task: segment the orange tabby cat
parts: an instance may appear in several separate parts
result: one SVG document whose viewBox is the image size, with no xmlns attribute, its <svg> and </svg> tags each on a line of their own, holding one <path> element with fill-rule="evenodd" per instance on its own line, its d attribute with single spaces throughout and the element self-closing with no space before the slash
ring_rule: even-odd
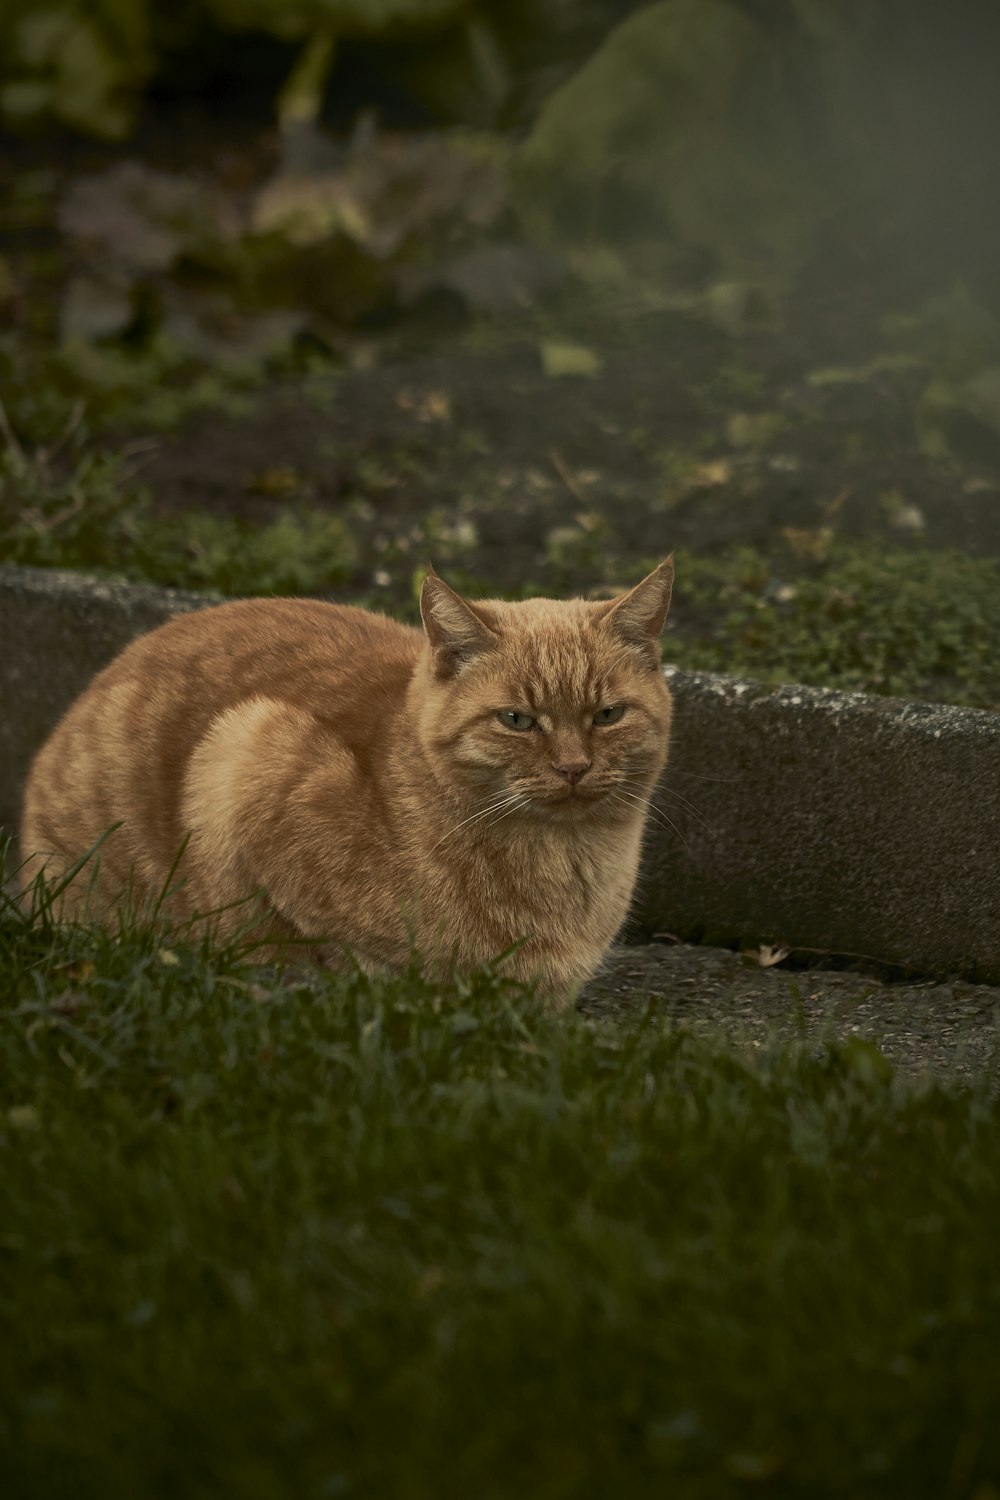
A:
<svg viewBox="0 0 1000 1500">
<path fill-rule="evenodd" d="M 656 642 L 668 610 L 673 572 L 669 559 L 623 597 L 610 601 L 467 602 L 430 570 L 421 593 L 422 631 L 360 609 L 307 600 L 247 600 L 180 616 L 128 647 L 74 703 L 37 756 L 27 784 L 21 841 L 28 879 L 44 856 L 49 876 L 67 868 L 115 822 L 123 823 L 102 846 L 97 874 L 71 882 L 61 902 L 66 916 L 106 912 L 127 888 L 142 899 L 159 896 L 187 836 L 168 909 L 180 917 L 215 912 L 258 893 L 268 937 L 317 939 L 319 958 L 335 963 L 346 947 L 367 970 L 405 964 L 413 945 L 426 957 L 472 966 L 522 942 L 507 971 L 539 982 L 539 994 L 558 1004 L 596 970 L 625 916 L 635 881 L 648 800 L 666 760 L 672 709 Z M 211 919 L 221 937 L 246 924 L 247 910 L 236 906 Z"/>
</svg>

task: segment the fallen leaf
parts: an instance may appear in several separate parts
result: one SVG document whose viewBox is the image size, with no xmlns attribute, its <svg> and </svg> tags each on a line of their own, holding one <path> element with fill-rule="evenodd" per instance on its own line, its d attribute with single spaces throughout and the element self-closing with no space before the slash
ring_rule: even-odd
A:
<svg viewBox="0 0 1000 1500">
<path fill-rule="evenodd" d="M 816 388 L 837 385 L 863 382 L 866 378 L 864 371 L 858 367 L 835 366 L 814 369 L 806 376 L 806 383 L 810 386 Z"/>
<path fill-rule="evenodd" d="M 913 504 L 906 504 L 891 512 L 889 519 L 891 525 L 898 529 L 913 532 L 922 532 L 926 526 L 926 521 L 921 508 Z"/>
<path fill-rule="evenodd" d="M 725 432 L 726 439 L 730 446 L 737 448 L 762 450 L 770 446 L 786 427 L 786 418 L 779 412 L 735 412 L 727 420 Z"/>
<path fill-rule="evenodd" d="M 715 487 L 728 483 L 732 472 L 732 467 L 728 460 L 721 458 L 706 462 L 696 467 L 691 474 L 691 483 L 696 487 Z"/>
<path fill-rule="evenodd" d="M 742 282 L 720 282 L 711 286 L 699 299 L 698 310 L 706 320 L 734 337 L 744 334 L 749 330 L 772 324 L 776 318 L 772 300 L 761 286 Z"/>
<path fill-rule="evenodd" d="M 884 373 L 905 373 L 921 365 L 920 359 L 908 352 L 878 354 L 871 360 L 861 366 L 834 366 L 815 369 L 806 376 L 806 383 L 813 388 L 838 385 L 868 383 Z"/>
<path fill-rule="evenodd" d="M 399 392 L 396 397 L 396 404 L 401 410 L 409 412 L 419 421 L 425 423 L 446 422 L 450 421 L 452 413 L 450 394 L 439 389 L 415 394 L 405 390 Z"/>
<path fill-rule="evenodd" d="M 292 467 L 276 467 L 260 471 L 251 477 L 248 488 L 251 492 L 268 497 L 282 497 L 298 493 L 303 488 L 303 476 Z"/>
<path fill-rule="evenodd" d="M 767 968 L 777 965 L 789 956 L 791 948 L 783 944 L 770 944 L 762 943 L 757 950 L 746 950 L 746 956 L 751 960 L 756 962 L 758 966 Z"/>
<path fill-rule="evenodd" d="M 543 371 L 550 378 L 559 378 L 567 376 L 584 377 L 594 377 L 601 371 L 603 362 L 600 356 L 585 346 L 557 341 L 543 341 L 540 348 Z"/>
<path fill-rule="evenodd" d="M 839 512 L 849 497 L 851 491 L 847 488 L 842 489 L 829 501 L 822 507 L 822 517 L 824 521 L 829 521 Z"/>
<path fill-rule="evenodd" d="M 782 534 L 795 554 L 800 557 L 815 561 L 821 561 L 827 554 L 834 540 L 834 530 L 827 525 L 816 528 L 804 528 L 788 527 L 782 528 Z"/>
</svg>

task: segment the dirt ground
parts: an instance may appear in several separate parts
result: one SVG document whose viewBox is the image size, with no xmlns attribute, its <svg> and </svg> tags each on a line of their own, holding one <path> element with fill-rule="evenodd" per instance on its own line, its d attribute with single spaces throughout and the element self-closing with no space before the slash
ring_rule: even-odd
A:
<svg viewBox="0 0 1000 1500">
<path fill-rule="evenodd" d="M 889 368 L 866 379 L 810 383 L 827 348 L 797 348 L 778 332 L 735 342 L 690 317 L 644 319 L 630 331 L 645 344 L 603 349 L 593 375 L 553 378 L 545 373 L 538 343 L 500 340 L 482 349 L 456 338 L 427 353 L 402 348 L 371 368 L 285 381 L 257 397 L 248 415 L 202 412 L 154 442 L 140 469 L 161 514 L 197 510 L 267 522 L 290 505 L 307 504 L 343 514 L 360 546 L 350 588 L 365 595 L 406 558 L 416 567 L 428 553 L 491 586 L 510 589 L 594 570 L 613 581 L 614 565 L 684 547 L 704 555 L 734 542 L 768 547 L 788 532 L 804 556 L 822 544 L 821 528 L 901 544 L 917 541 L 986 554 L 1000 554 L 1000 445 L 984 427 L 969 439 L 978 456 L 961 472 L 920 453 L 913 420 L 926 370 Z M 857 328 L 853 358 L 864 359 L 864 332 Z M 381 585 L 395 604 L 396 581 Z"/>
</svg>

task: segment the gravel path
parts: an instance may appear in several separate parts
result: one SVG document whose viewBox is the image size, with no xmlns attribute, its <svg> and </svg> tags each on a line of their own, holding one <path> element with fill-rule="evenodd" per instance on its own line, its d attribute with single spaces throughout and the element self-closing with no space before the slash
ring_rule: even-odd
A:
<svg viewBox="0 0 1000 1500">
<path fill-rule="evenodd" d="M 614 951 L 602 976 L 588 986 L 579 1005 L 585 1015 L 619 1019 L 652 1000 L 679 1024 L 695 1031 L 721 1031 L 735 1042 L 758 1046 L 777 1040 L 860 1037 L 876 1044 L 899 1073 L 912 1077 L 975 1079 L 990 1077 L 1000 1083 L 1000 988 L 957 982 L 885 982 L 852 972 L 763 968 L 727 950 L 677 945 L 621 947 Z"/>
</svg>

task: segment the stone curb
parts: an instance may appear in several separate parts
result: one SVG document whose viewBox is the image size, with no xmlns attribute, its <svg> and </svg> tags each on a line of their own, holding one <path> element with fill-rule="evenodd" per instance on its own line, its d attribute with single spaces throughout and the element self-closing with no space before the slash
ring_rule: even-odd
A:
<svg viewBox="0 0 1000 1500">
<path fill-rule="evenodd" d="M 712 944 L 780 942 L 802 953 L 830 953 L 1000 984 L 1000 715 L 805 687 L 776 687 L 666 668 L 676 708 L 672 760 L 657 799 L 657 821 L 650 826 L 632 927 L 635 936 L 663 932 Z M 0 566 L 0 820 L 12 827 L 29 759 L 67 704 L 118 650 L 174 613 L 215 603 L 209 596 L 98 581 L 76 573 Z"/>
</svg>

